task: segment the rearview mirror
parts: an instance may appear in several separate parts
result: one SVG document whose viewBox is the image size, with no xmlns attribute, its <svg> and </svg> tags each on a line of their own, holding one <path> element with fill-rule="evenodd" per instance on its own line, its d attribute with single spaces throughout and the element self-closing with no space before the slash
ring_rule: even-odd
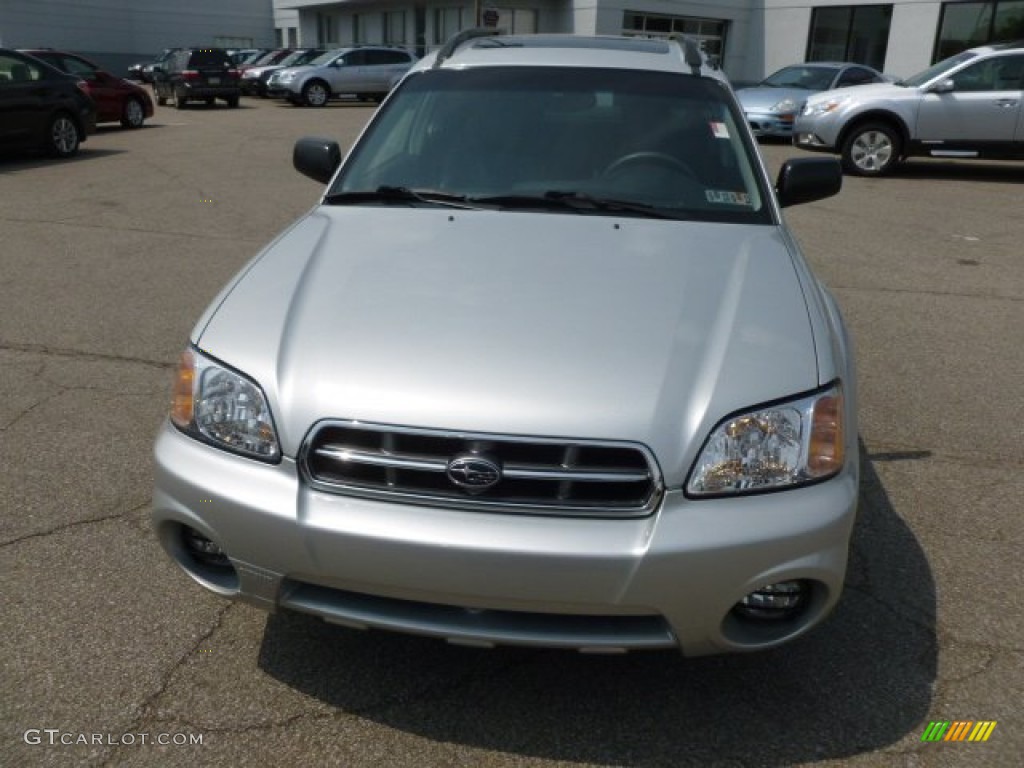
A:
<svg viewBox="0 0 1024 768">
<path fill-rule="evenodd" d="M 330 181 L 341 162 L 341 152 L 338 143 L 331 139 L 316 137 L 303 137 L 296 142 L 293 152 L 293 164 L 296 170 L 310 178 L 325 184 Z"/>
<path fill-rule="evenodd" d="M 944 79 L 935 84 L 928 89 L 928 92 L 939 94 L 951 92 L 955 90 L 955 82 L 951 79 Z"/>
<path fill-rule="evenodd" d="M 814 201 L 835 195 L 840 191 L 842 184 L 842 170 L 838 160 L 830 157 L 824 158 L 795 158 L 788 161 L 781 167 L 776 184 L 776 190 L 780 206 L 785 207 Z"/>
</svg>

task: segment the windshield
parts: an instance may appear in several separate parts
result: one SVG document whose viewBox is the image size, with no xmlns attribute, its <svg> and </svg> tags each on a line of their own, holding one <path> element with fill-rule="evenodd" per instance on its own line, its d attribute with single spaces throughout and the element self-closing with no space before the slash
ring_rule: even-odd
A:
<svg viewBox="0 0 1024 768">
<path fill-rule="evenodd" d="M 308 65 L 313 66 L 320 66 L 328 64 L 345 49 L 337 49 L 328 51 L 307 62 Z"/>
<path fill-rule="evenodd" d="M 287 66 L 300 63 L 303 57 L 308 55 L 308 52 L 304 51 L 294 51 L 282 59 L 278 63 L 282 66 Z"/>
<path fill-rule="evenodd" d="M 916 74 L 897 83 L 897 85 L 912 87 L 918 87 L 937 77 L 946 71 L 977 56 L 974 52 L 965 51 L 948 58 L 947 58 Z"/>
<path fill-rule="evenodd" d="M 838 71 L 837 67 L 807 66 L 790 66 L 776 72 L 764 80 L 761 84 L 773 87 L 784 87 L 797 88 L 817 91 L 829 89 Z"/>
<path fill-rule="evenodd" d="M 314 50 L 308 51 L 297 51 L 290 55 L 280 63 L 283 66 L 296 66 L 305 65 L 320 55 L 323 51 Z"/>
<path fill-rule="evenodd" d="M 662 72 L 537 66 L 422 71 L 408 78 L 386 103 L 357 146 L 328 193 L 329 201 L 366 202 L 376 190 L 381 204 L 414 204 L 443 195 L 446 205 L 457 199 L 469 205 L 595 214 L 631 212 L 639 216 L 645 206 L 657 217 L 768 223 L 772 221 L 752 148 L 724 88 L 715 80 Z"/>
</svg>

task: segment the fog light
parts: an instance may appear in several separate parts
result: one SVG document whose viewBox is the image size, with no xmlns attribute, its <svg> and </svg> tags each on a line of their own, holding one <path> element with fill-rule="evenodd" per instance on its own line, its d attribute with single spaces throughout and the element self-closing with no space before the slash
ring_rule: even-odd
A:
<svg viewBox="0 0 1024 768">
<path fill-rule="evenodd" d="M 734 612 L 745 618 L 770 621 L 788 619 L 797 615 L 805 606 L 809 598 L 810 592 L 808 581 L 793 580 L 768 584 L 742 598 L 734 607 Z"/>
<path fill-rule="evenodd" d="M 225 552 L 215 543 L 192 528 L 184 527 L 183 532 L 184 543 L 187 551 L 201 564 L 212 567 L 229 569 L 232 567 Z"/>
</svg>

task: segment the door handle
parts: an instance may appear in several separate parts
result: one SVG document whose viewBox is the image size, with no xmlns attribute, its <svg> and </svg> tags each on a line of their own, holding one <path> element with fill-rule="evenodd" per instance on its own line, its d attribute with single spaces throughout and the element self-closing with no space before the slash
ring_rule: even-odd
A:
<svg viewBox="0 0 1024 768">
<path fill-rule="evenodd" d="M 997 107 L 1007 108 L 1016 107 L 1019 103 L 1019 101 L 1015 99 L 998 99 L 995 103 Z"/>
</svg>

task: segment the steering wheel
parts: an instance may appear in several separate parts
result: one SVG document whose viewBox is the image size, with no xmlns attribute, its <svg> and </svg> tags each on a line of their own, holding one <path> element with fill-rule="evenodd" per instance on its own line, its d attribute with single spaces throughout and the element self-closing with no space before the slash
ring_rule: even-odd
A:
<svg viewBox="0 0 1024 768">
<path fill-rule="evenodd" d="M 607 166 L 602 173 L 602 176 L 610 176 L 620 172 L 624 168 L 630 165 L 637 164 L 659 165 L 685 175 L 696 180 L 696 175 L 690 167 L 675 157 L 662 152 L 652 151 L 638 151 L 619 157 Z"/>
</svg>

